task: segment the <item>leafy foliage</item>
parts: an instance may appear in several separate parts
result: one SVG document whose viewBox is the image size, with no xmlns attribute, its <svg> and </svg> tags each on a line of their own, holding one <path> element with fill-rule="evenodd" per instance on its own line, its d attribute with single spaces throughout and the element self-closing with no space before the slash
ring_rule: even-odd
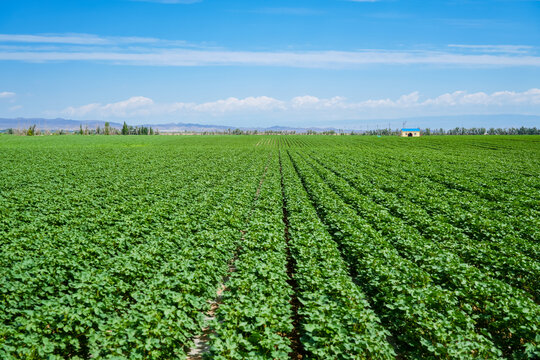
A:
<svg viewBox="0 0 540 360">
<path fill-rule="evenodd" d="M 540 242 L 540 152 L 538 136 L 385 138 L 362 136 L 126 136 L 0 137 L 0 359 L 162 359 L 185 358 L 196 337 L 208 332 L 209 359 L 289 359 L 300 350 L 304 359 L 500 359 L 532 359 L 540 357 Z M 223 286 L 225 290 L 217 306 L 213 303 Z"/>
</svg>

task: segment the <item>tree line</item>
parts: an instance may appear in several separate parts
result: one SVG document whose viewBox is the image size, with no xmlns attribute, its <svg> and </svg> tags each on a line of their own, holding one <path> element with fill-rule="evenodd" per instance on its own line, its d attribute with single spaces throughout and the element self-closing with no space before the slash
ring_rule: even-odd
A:
<svg viewBox="0 0 540 360">
<path fill-rule="evenodd" d="M 493 128 L 475 127 L 469 128 L 461 127 L 457 127 L 452 129 L 445 129 L 441 128 L 437 129 L 426 128 L 421 130 L 421 134 L 424 136 L 441 135 L 540 135 L 540 129 L 533 127 L 521 127 L 517 128 L 513 127 L 509 128 Z M 393 130 L 389 129 L 376 129 L 378 130 L 356 131 L 350 132 L 349 135 L 370 135 L 387 136 L 392 135 L 397 136 L 401 134 L 401 130 L 397 129 Z"/>
<path fill-rule="evenodd" d="M 104 127 L 97 126 L 95 129 L 91 129 L 81 124 L 79 130 L 75 131 L 57 130 L 52 132 L 48 130 L 43 131 L 36 128 L 36 124 L 22 129 L 8 129 L 4 132 L 8 134 L 32 136 L 37 135 L 61 135 L 72 133 L 79 135 L 159 135 L 159 131 L 151 127 L 143 126 L 134 126 L 128 125 L 125 121 L 121 129 L 115 128 L 110 126 L 109 122 L 105 122 Z M 304 135 L 360 135 L 383 136 L 397 136 L 401 134 L 401 129 L 389 129 L 385 129 L 344 131 L 346 130 L 328 130 L 320 131 L 309 129 L 304 132 L 299 132 L 292 130 L 253 130 L 229 129 L 222 131 L 205 131 L 199 132 L 185 131 L 172 134 L 228 135 L 293 135 L 297 134 Z M 490 128 L 478 127 L 469 128 L 461 127 L 457 127 L 452 129 L 445 129 L 441 128 L 437 129 L 426 128 L 421 130 L 422 136 L 451 135 L 540 135 L 540 129 L 533 127 Z"/>
<path fill-rule="evenodd" d="M 397 136 L 401 135 L 401 129 L 386 129 L 366 130 L 355 130 L 351 131 L 341 130 L 325 130 L 321 131 L 309 129 L 304 132 L 300 132 L 288 130 L 267 130 L 263 131 L 253 130 L 230 129 L 223 131 L 210 131 L 200 132 L 204 135 L 255 135 L 259 134 L 272 135 L 292 135 L 296 134 L 307 135 L 352 135 L 385 136 Z M 441 128 L 437 129 L 426 128 L 421 130 L 422 135 L 426 136 L 435 135 L 540 135 L 540 129 L 533 127 L 490 128 L 478 127 L 467 128 L 461 127 L 457 127 L 452 129 L 445 129 Z"/>
<path fill-rule="evenodd" d="M 109 122 L 105 122 L 104 127 L 97 126 L 94 130 L 86 126 L 80 125 L 79 130 L 73 131 L 68 131 L 61 129 L 53 131 L 47 130 L 41 130 L 36 127 L 36 123 L 27 128 L 19 129 L 9 128 L 4 132 L 8 134 L 29 136 L 46 135 L 63 135 L 72 133 L 78 135 L 159 135 L 158 129 L 153 129 L 152 127 L 140 126 L 129 126 L 124 122 L 122 129 L 111 127 Z"/>
<path fill-rule="evenodd" d="M 540 135 L 540 129 L 533 127 L 523 127 L 517 128 L 513 127 L 509 128 L 494 128 L 492 127 L 488 129 L 481 127 L 477 128 L 473 127 L 473 128 L 456 127 L 456 128 L 447 130 L 441 129 L 434 129 L 426 128 L 423 132 L 424 135 Z"/>
</svg>

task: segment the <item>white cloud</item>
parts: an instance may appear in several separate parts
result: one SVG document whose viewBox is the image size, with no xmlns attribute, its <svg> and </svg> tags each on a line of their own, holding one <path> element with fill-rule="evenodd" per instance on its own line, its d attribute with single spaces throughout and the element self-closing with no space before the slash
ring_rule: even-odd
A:
<svg viewBox="0 0 540 360">
<path fill-rule="evenodd" d="M 103 105 L 99 103 L 93 103 L 77 107 L 69 107 L 62 111 L 62 113 L 68 116 L 82 118 L 89 116 L 106 117 L 116 117 L 120 118 L 127 117 L 139 116 L 147 114 L 150 114 L 150 109 L 154 103 L 152 99 L 140 96 L 136 96 L 123 101 Z"/>
<path fill-rule="evenodd" d="M 310 106 L 318 104 L 321 101 L 318 97 L 307 95 L 303 96 L 300 96 L 296 97 L 291 100 L 293 107 L 297 107 Z"/>
<path fill-rule="evenodd" d="M 77 34 L 71 35 L 67 34 L 57 35 L 36 35 L 14 34 L 0 34 L 0 42 L 34 43 L 44 43 L 67 44 L 94 45 L 108 44 L 107 40 L 96 35 L 84 34 Z"/>
<path fill-rule="evenodd" d="M 320 98 L 315 96 L 307 95 L 295 97 L 289 100 L 281 100 L 266 96 L 239 98 L 232 97 L 225 99 L 201 103 L 186 102 L 158 103 L 149 98 L 141 96 L 132 97 L 126 100 L 108 104 L 92 103 L 77 107 L 69 107 L 56 114 L 74 118 L 142 118 L 170 116 L 212 116 L 216 117 L 228 115 L 240 114 L 267 115 L 271 113 L 322 116 L 341 117 L 345 118 L 360 114 L 387 114 L 412 112 L 463 111 L 470 111 L 487 110 L 496 112 L 511 107 L 519 106 L 523 108 L 532 109 L 540 114 L 540 89 L 534 88 L 523 92 L 507 91 L 494 92 L 490 94 L 482 92 L 469 93 L 465 91 L 457 91 L 430 98 L 424 98 L 417 91 L 402 95 L 395 99 L 369 99 L 361 101 L 348 101 L 343 97 Z"/>
<path fill-rule="evenodd" d="M 355 67 L 372 64 L 397 65 L 413 65 L 417 64 L 430 65 L 479 66 L 540 66 L 540 56 L 472 55 L 431 52 L 413 52 L 374 50 L 352 52 L 336 51 L 284 52 L 217 51 L 213 50 L 165 50 L 161 49 L 153 52 L 81 52 L 45 51 L 6 51 L 0 52 L 0 60 L 33 62 L 70 61 L 101 61 L 115 64 L 157 66 L 270 66 L 306 68 L 320 68 Z"/>
<path fill-rule="evenodd" d="M 404 95 L 400 96 L 396 102 L 396 105 L 405 107 L 417 104 L 420 97 L 418 91 L 416 91 L 409 94 Z"/>
<path fill-rule="evenodd" d="M 204 103 L 190 106 L 189 109 L 200 112 L 226 112 L 246 110 L 251 111 L 249 110 L 265 111 L 277 109 L 284 109 L 284 102 L 267 96 L 262 96 L 258 97 L 249 97 L 242 99 L 231 97 L 227 99 Z"/>
<path fill-rule="evenodd" d="M 225 113 L 240 112 L 282 110 L 286 110 L 285 102 L 267 96 L 253 97 L 247 97 L 243 99 L 232 97 L 211 102 L 197 103 L 178 102 L 165 104 L 156 104 L 153 100 L 146 97 L 138 96 L 119 102 L 107 104 L 93 103 L 77 107 L 69 107 L 61 111 L 61 115 L 80 118 L 96 116 L 99 117 L 133 117 L 150 116 L 181 113 L 195 113 L 219 115 Z"/>
<path fill-rule="evenodd" d="M 297 109 L 308 108 L 316 109 L 335 108 L 347 108 L 350 106 L 345 103 L 346 98 L 337 96 L 327 99 L 320 99 L 320 98 L 308 95 L 303 96 L 295 97 L 290 101 L 290 107 Z"/>
<path fill-rule="evenodd" d="M 496 66 L 501 67 L 540 66 L 540 58 L 531 46 L 521 45 L 450 45 L 439 51 L 425 50 L 408 50 L 362 49 L 355 51 L 322 50 L 318 51 L 246 51 L 209 48 L 180 41 L 137 37 L 102 37 L 88 34 L 42 35 L 0 34 L 0 61 L 46 62 L 71 61 L 95 61 L 119 65 L 158 66 L 268 66 L 310 68 L 328 68 L 359 67 L 371 64 L 394 65 L 419 65 L 472 66 Z"/>
<path fill-rule="evenodd" d="M 90 34 L 74 33 L 76 34 L 39 34 L 35 35 L 19 34 L 0 34 L 0 43 L 29 44 L 50 44 L 57 45 L 57 48 L 39 48 L 34 45 L 29 49 L 36 50 L 49 50 L 53 49 L 60 50 L 71 50 L 67 45 L 84 45 L 88 51 L 99 49 L 107 49 L 107 46 L 140 45 L 161 47 L 201 47 L 201 46 L 187 43 L 186 41 L 161 39 L 150 37 L 124 36 L 101 36 Z M 9 50 L 25 49 L 29 48 L 15 45 L 8 48 L 4 46 L 2 47 Z"/>
<path fill-rule="evenodd" d="M 5 98 L 12 98 L 16 96 L 17 95 L 13 92 L 3 91 L 5 92 L 0 92 L 0 99 Z"/>
<path fill-rule="evenodd" d="M 489 94 L 482 92 L 472 93 L 470 94 L 464 91 L 456 91 L 452 93 L 447 93 L 432 99 L 428 99 L 422 103 L 424 105 L 437 106 L 451 106 L 470 105 L 493 106 L 518 105 L 540 105 L 540 89 L 533 88 L 524 92 L 502 91 Z"/>
<path fill-rule="evenodd" d="M 468 50 L 476 52 L 493 53 L 519 54 L 524 54 L 529 52 L 534 49 L 532 46 L 524 45 L 479 45 L 453 44 L 449 44 L 448 47 L 463 50 Z"/>
</svg>

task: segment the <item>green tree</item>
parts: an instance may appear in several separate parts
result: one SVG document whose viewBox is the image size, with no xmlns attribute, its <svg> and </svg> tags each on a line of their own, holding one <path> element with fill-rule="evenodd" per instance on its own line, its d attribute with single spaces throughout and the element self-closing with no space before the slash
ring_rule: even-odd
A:
<svg viewBox="0 0 540 360">
<path fill-rule="evenodd" d="M 26 134 L 28 136 L 34 136 L 36 134 L 35 127 L 36 129 L 36 124 L 35 124 L 31 126 L 30 126 L 27 131 Z"/>
<path fill-rule="evenodd" d="M 127 124 L 126 123 L 125 121 L 122 128 L 122 135 L 129 135 L 129 129 Z"/>
</svg>

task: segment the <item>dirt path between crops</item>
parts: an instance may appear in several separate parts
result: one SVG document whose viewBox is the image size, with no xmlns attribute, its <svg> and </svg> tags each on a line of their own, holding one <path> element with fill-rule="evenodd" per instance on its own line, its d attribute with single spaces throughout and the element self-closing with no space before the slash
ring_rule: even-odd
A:
<svg viewBox="0 0 540 360">
<path fill-rule="evenodd" d="M 217 310 L 222 302 L 223 295 L 227 288 L 226 284 L 230 279 L 232 273 L 236 271 L 235 263 L 238 257 L 238 249 L 231 260 L 229 261 L 228 272 L 218 287 L 215 298 L 210 302 L 210 310 L 205 315 L 205 322 L 208 323 L 212 322 L 215 318 Z M 186 360 L 202 360 L 206 354 L 210 351 L 210 336 L 212 333 L 212 329 L 208 326 L 203 329 L 202 333 L 193 339 L 194 345 L 189 351 Z M 268 170 L 271 153 L 269 153 L 266 165 L 257 188 L 246 225 L 249 224 L 251 217 L 253 213 L 260 194 L 261 188 L 263 184 Z M 240 230 L 241 234 L 241 242 L 245 240 L 245 230 Z"/>
<path fill-rule="evenodd" d="M 290 359 L 295 359 L 297 360 L 305 358 L 305 352 L 300 338 L 301 336 L 299 331 L 301 322 L 301 318 L 298 311 L 301 305 L 297 296 L 298 292 L 298 285 L 296 280 L 294 277 L 296 266 L 296 260 L 292 257 L 289 244 L 290 242 L 289 225 L 287 205 L 285 196 L 283 172 L 281 162 L 281 151 L 279 154 L 279 167 L 281 178 L 282 205 L 284 229 L 284 236 L 287 246 L 287 274 L 289 278 L 287 282 L 293 291 L 290 302 L 293 313 L 293 330 L 286 336 L 290 339 L 292 352 L 290 355 Z"/>
</svg>

